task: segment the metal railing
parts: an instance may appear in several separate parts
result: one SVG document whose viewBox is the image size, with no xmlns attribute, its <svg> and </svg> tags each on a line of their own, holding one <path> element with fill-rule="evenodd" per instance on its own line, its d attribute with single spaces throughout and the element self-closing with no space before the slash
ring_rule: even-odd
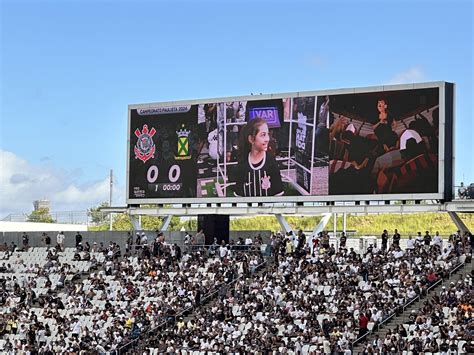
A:
<svg viewBox="0 0 474 355">
<path fill-rule="evenodd" d="M 87 211 L 59 211 L 55 212 L 50 212 L 44 215 L 37 215 L 25 213 L 13 213 L 8 215 L 1 219 L 2 221 L 9 222 L 44 222 L 46 217 L 48 220 L 47 222 L 66 224 L 83 224 L 87 225 L 91 224 L 89 215 Z"/>
<path fill-rule="evenodd" d="M 463 262 L 461 262 L 456 266 L 449 272 L 449 276 L 448 278 L 450 279 L 454 273 L 458 271 L 459 269 L 465 265 L 465 263 Z"/>
<path fill-rule="evenodd" d="M 168 242 L 169 245 L 173 245 L 175 244 L 180 247 L 182 253 L 192 253 L 202 251 L 209 253 L 213 253 L 214 257 L 219 257 L 219 249 L 220 245 L 196 244 L 185 244 L 183 240 L 172 240 Z M 268 244 L 256 245 L 258 244 L 251 245 L 249 246 L 233 244 L 229 244 L 227 247 L 231 253 L 239 252 L 250 253 L 255 252 L 264 255 L 268 250 Z M 144 247 L 147 247 L 152 253 L 153 249 L 153 243 L 147 243 L 146 245 L 142 244 L 131 244 L 132 252 L 132 256 L 142 251 Z M 265 246 L 265 250 L 262 250 L 262 245 Z"/>
</svg>

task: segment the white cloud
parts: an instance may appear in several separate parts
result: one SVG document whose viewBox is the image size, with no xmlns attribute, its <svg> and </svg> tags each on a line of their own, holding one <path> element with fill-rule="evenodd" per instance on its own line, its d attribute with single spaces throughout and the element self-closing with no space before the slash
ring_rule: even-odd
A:
<svg viewBox="0 0 474 355">
<path fill-rule="evenodd" d="M 39 199 L 50 199 L 52 211 L 83 211 L 100 203 L 109 200 L 109 176 L 100 177 L 100 180 L 79 184 L 74 180 L 75 173 L 54 168 L 51 164 L 35 165 L 11 152 L 0 150 L 0 218 L 4 217 L 10 213 L 30 213 L 33 208 L 33 201 Z M 123 203 L 124 199 L 123 187 L 114 185 L 114 205 L 119 205 Z"/>
<path fill-rule="evenodd" d="M 56 199 L 66 204 L 72 204 L 88 202 L 88 201 L 95 200 L 97 196 L 101 196 L 100 201 L 109 200 L 109 180 L 110 179 L 106 178 L 103 180 L 92 183 L 90 186 L 82 186 L 71 185 L 67 186 L 64 190 L 60 191 L 55 194 Z"/>
<path fill-rule="evenodd" d="M 412 67 L 407 70 L 406 71 L 395 74 L 387 83 L 388 84 L 404 84 L 409 83 L 420 82 L 426 80 L 425 77 L 424 73 L 422 69 L 418 67 Z"/>
</svg>

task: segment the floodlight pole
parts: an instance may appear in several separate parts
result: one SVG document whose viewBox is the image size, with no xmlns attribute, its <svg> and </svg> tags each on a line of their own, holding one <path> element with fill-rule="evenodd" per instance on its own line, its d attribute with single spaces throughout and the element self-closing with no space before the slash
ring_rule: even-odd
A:
<svg viewBox="0 0 474 355">
<path fill-rule="evenodd" d="M 110 183 L 109 200 L 109 207 L 112 207 L 112 202 L 113 180 L 113 171 L 111 168 L 110 173 Z M 112 231 L 113 217 L 112 213 L 110 213 L 109 216 L 109 230 Z"/>
</svg>

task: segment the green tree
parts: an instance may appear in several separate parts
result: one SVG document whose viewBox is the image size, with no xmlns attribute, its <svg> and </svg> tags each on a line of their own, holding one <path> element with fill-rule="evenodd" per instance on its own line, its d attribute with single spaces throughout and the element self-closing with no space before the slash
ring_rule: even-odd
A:
<svg viewBox="0 0 474 355">
<path fill-rule="evenodd" d="M 123 213 L 119 214 L 113 214 L 112 231 L 129 231 L 133 229 L 133 226 L 131 222 L 131 219 L 128 213 Z M 109 224 L 107 219 L 103 223 L 88 227 L 89 231 L 109 231 Z"/>
<path fill-rule="evenodd" d="M 163 223 L 163 217 L 155 216 L 142 216 L 141 221 L 141 225 L 143 230 L 155 230 L 160 229 Z"/>
<path fill-rule="evenodd" d="M 120 231 L 129 231 L 133 229 L 133 227 L 130 216 L 128 213 L 120 213 L 122 214 L 118 214 L 114 215 L 113 220 L 113 230 Z"/>
<path fill-rule="evenodd" d="M 183 228 L 187 231 L 197 231 L 197 218 L 190 218 L 192 219 L 182 220 L 181 220 L 179 224 L 175 230 L 178 231 L 180 231 L 182 227 Z"/>
<path fill-rule="evenodd" d="M 108 220 L 107 216 L 104 212 L 100 211 L 100 209 L 105 207 L 109 207 L 109 203 L 107 202 L 102 202 L 99 206 L 91 208 L 88 212 L 88 213 L 91 218 L 91 220 L 92 224 L 96 225 L 100 225 L 105 224 Z"/>
<path fill-rule="evenodd" d="M 31 222 L 54 223 L 55 221 L 52 217 L 48 208 L 44 207 L 35 210 L 29 215 L 27 221 Z"/>
</svg>

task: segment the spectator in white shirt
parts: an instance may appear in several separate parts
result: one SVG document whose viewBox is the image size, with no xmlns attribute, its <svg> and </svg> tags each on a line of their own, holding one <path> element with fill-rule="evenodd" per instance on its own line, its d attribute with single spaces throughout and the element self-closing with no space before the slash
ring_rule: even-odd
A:
<svg viewBox="0 0 474 355">
<path fill-rule="evenodd" d="M 422 237 L 421 232 L 418 232 L 416 237 L 415 242 L 417 244 L 422 244 L 423 242 L 423 235 Z"/>
<path fill-rule="evenodd" d="M 439 232 L 436 232 L 436 233 L 433 239 L 433 243 L 434 245 L 438 245 L 441 249 L 442 247 L 443 242 L 441 236 L 440 238 Z"/>
<path fill-rule="evenodd" d="M 224 244 L 222 244 L 219 248 L 219 255 L 221 259 L 224 259 L 228 254 L 228 250 Z"/>
<path fill-rule="evenodd" d="M 142 231 L 141 240 L 141 244 L 144 245 L 142 244 L 146 244 L 148 243 L 148 239 L 145 233 L 143 232 Z"/>
</svg>

